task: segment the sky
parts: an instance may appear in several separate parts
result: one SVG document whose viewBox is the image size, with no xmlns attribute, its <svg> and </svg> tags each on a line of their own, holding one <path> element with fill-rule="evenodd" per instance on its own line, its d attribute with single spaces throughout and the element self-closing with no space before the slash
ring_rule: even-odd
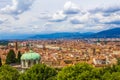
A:
<svg viewBox="0 0 120 80">
<path fill-rule="evenodd" d="M 0 0 L 0 34 L 16 34 L 43 34 L 47 33 L 66 32 L 78 32 L 82 33 L 87 32 L 98 32 L 103 30 L 112 29 L 110 28 L 120 27 L 120 0 Z"/>
</svg>

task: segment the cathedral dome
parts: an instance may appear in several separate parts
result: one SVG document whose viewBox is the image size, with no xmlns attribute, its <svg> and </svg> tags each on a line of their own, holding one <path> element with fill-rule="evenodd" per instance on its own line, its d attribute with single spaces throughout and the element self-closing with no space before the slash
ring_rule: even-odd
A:
<svg viewBox="0 0 120 80">
<path fill-rule="evenodd" d="M 21 60 L 40 60 L 41 58 L 40 54 L 32 51 L 31 49 L 29 52 L 25 53 L 21 56 Z"/>
</svg>

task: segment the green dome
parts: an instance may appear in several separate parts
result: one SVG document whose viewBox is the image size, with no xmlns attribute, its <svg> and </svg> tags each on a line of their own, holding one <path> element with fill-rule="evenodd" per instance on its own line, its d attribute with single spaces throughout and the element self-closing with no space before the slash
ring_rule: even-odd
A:
<svg viewBox="0 0 120 80">
<path fill-rule="evenodd" d="M 40 55 L 39 54 L 34 52 L 30 50 L 29 52 L 25 53 L 21 56 L 21 60 L 40 60 Z"/>
</svg>

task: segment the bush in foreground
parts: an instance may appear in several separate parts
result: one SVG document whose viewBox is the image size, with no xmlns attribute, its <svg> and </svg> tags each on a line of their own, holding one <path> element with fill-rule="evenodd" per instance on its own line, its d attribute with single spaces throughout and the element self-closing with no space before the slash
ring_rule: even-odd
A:
<svg viewBox="0 0 120 80">
<path fill-rule="evenodd" d="M 14 68 L 13 67 L 6 65 L 4 65 L 0 67 L 0 80 L 17 80 L 19 76 L 19 72 Z"/>
<path fill-rule="evenodd" d="M 25 73 L 21 74 L 20 78 L 18 79 L 21 80 L 56 80 L 54 79 L 57 74 L 56 70 L 43 64 L 37 64 L 35 65 L 26 71 Z"/>
<path fill-rule="evenodd" d="M 87 80 L 91 77 L 89 76 L 91 71 L 92 71 L 93 67 L 92 66 L 85 63 L 81 63 L 83 64 L 76 64 L 76 65 L 63 68 L 62 71 L 59 72 L 57 76 L 57 80 Z"/>
</svg>

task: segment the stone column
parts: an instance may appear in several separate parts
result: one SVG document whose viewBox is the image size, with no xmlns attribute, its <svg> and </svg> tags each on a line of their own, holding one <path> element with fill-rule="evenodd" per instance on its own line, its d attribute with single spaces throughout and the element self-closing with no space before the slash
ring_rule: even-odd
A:
<svg viewBox="0 0 120 80">
<path fill-rule="evenodd" d="M 24 66 L 24 62 L 25 61 L 21 60 L 21 65 L 22 69 Z"/>
<path fill-rule="evenodd" d="M 29 61 L 25 60 L 25 67 L 28 68 L 28 62 Z"/>
<path fill-rule="evenodd" d="M 31 60 L 31 66 L 33 66 L 34 62 L 34 60 Z"/>
<path fill-rule="evenodd" d="M 36 64 L 40 63 L 39 62 L 39 60 L 36 60 Z"/>
</svg>

